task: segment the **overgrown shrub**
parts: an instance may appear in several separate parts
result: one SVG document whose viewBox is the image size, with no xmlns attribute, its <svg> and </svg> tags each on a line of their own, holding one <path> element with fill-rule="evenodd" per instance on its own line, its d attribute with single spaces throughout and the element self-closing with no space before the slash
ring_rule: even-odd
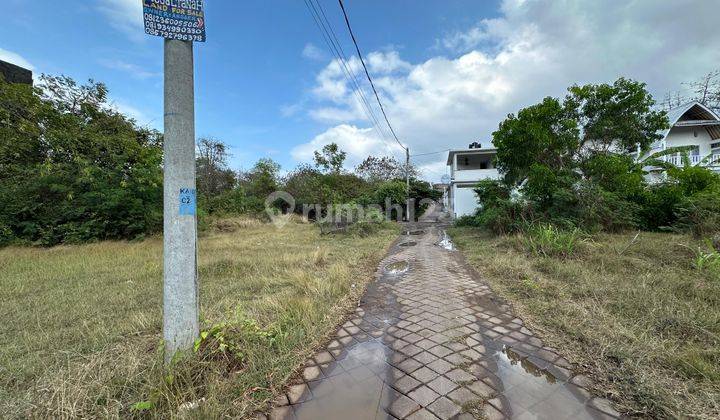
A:
<svg viewBox="0 0 720 420">
<path fill-rule="evenodd" d="M 577 251 L 579 243 L 583 240 L 583 235 L 582 231 L 576 228 L 571 230 L 563 230 L 550 224 L 537 224 L 529 227 L 522 236 L 522 240 L 527 250 L 537 256 L 567 258 Z"/>
<path fill-rule="evenodd" d="M 43 76 L 38 88 L 0 83 L 0 190 L 0 223 L 3 233 L 2 243 L 23 242 L 49 246 L 63 242 L 72 243 L 106 239 L 131 239 L 158 231 L 162 225 L 162 135 L 155 131 L 139 128 L 134 121 L 115 111 L 109 106 L 107 89 L 103 84 L 92 82 L 81 86 L 70 78 Z"/>
<path fill-rule="evenodd" d="M 638 205 L 625 199 L 618 193 L 608 191 L 594 184 L 585 184 L 578 189 L 577 216 L 576 225 L 586 231 L 591 232 L 603 231 L 616 232 L 637 228 L 638 224 L 638 214 L 640 210 Z"/>
<path fill-rule="evenodd" d="M 676 183 L 662 183 L 664 184 L 652 185 L 646 188 L 639 200 L 640 209 L 639 214 L 640 227 L 645 230 L 669 229 L 672 225 L 676 223 L 678 210 L 684 206 L 686 199 L 681 188 Z"/>
<path fill-rule="evenodd" d="M 675 167 L 667 169 L 667 175 L 672 179 L 677 181 L 677 185 L 682 191 L 685 196 L 691 196 L 698 193 L 711 190 L 720 193 L 720 175 L 719 175 L 704 167 L 700 166 L 684 166 L 682 167 Z"/>
<path fill-rule="evenodd" d="M 677 224 L 679 228 L 690 230 L 696 237 L 709 237 L 715 235 L 720 234 L 720 193 L 713 191 L 707 191 L 691 197 L 678 206 L 676 215 L 678 220 Z"/>
</svg>

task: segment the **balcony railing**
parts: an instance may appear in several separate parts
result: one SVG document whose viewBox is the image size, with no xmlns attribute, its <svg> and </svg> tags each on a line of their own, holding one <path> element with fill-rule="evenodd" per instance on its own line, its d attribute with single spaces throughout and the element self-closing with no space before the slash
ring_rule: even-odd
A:
<svg viewBox="0 0 720 420">
<path fill-rule="evenodd" d="M 683 166 L 684 164 L 682 155 L 669 155 L 662 157 L 663 160 L 676 166 Z M 703 164 L 703 166 L 720 166 L 720 154 L 713 154 L 711 158 L 707 159 Z M 688 158 L 690 162 L 690 165 L 695 166 L 699 164 L 704 160 L 706 156 L 694 155 L 690 155 Z"/>
</svg>

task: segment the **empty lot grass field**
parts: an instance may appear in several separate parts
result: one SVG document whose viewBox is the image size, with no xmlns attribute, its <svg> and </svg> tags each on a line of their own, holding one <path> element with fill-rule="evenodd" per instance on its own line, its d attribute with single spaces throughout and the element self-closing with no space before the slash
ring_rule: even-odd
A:
<svg viewBox="0 0 720 420">
<path fill-rule="evenodd" d="M 495 237 L 481 230 L 472 228 L 453 228 L 451 235 L 470 262 L 500 295 L 507 299 L 519 314 L 548 342 L 598 381 L 597 390 L 617 402 L 622 411 L 633 416 L 660 418 L 674 417 L 720 418 L 720 275 L 717 258 L 713 263 L 701 261 L 697 249 L 708 250 L 707 245 L 688 236 L 664 233 L 603 234 L 578 242 L 571 257 L 541 257 L 529 251 L 528 241 L 519 235 Z"/>
<path fill-rule="evenodd" d="M 236 220 L 222 223 L 222 232 L 216 230 L 200 239 L 201 328 L 212 331 L 193 354 L 168 371 L 162 368 L 161 332 L 162 318 L 162 239 L 154 238 L 139 242 L 107 242 L 78 246 L 60 246 L 48 249 L 10 247 L 0 250 L 0 335 L 0 411 L 3 417 L 67 418 L 72 417 L 173 417 L 189 415 L 197 418 L 247 416 L 271 399 L 306 356 L 341 319 L 372 275 L 380 259 L 398 232 L 390 226 L 366 237 L 321 235 L 313 224 L 290 224 L 281 229 L 260 222 Z"/>
</svg>

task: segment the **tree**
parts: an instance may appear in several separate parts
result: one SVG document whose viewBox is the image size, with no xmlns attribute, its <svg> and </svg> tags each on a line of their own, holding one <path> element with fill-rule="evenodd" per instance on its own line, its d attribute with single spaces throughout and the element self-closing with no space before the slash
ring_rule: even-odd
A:
<svg viewBox="0 0 720 420">
<path fill-rule="evenodd" d="M 314 161 L 316 166 L 330 172 L 338 173 L 342 170 L 342 166 L 346 158 L 346 152 L 340 150 L 336 143 L 331 143 L 322 147 L 321 152 L 317 151 L 314 152 Z"/>
<path fill-rule="evenodd" d="M 235 173 L 227 167 L 227 157 L 228 159 L 227 145 L 221 141 L 211 138 L 200 138 L 197 143 L 196 162 L 197 185 L 199 192 L 208 196 L 214 196 L 230 190 L 235 186 L 236 182 Z"/>
<path fill-rule="evenodd" d="M 258 160 L 251 170 L 247 172 L 241 172 L 239 175 L 240 183 L 248 195 L 264 201 L 266 197 L 279 189 L 279 177 L 280 165 L 268 157 Z"/>
<path fill-rule="evenodd" d="M 519 184 L 527 178 L 532 165 L 541 165 L 556 170 L 570 170 L 574 165 L 574 157 L 579 147 L 579 134 L 578 123 L 572 111 L 565 106 L 556 98 L 547 97 L 539 104 L 528 107 L 519 111 L 517 116 L 511 114 L 499 125 L 499 129 L 493 133 L 493 142 L 497 149 L 497 166 L 505 175 L 506 181 L 510 184 Z"/>
<path fill-rule="evenodd" d="M 606 152 L 613 150 L 624 152 L 634 152 L 639 148 L 647 151 L 652 143 L 662 138 L 661 130 L 669 128 L 669 123 L 665 112 L 653 110 L 655 102 L 643 83 L 619 77 L 612 85 L 608 84 L 573 86 L 569 89 L 570 94 L 566 97 L 565 105 L 572 113 L 582 130 L 582 136 L 579 151 Z"/>
<path fill-rule="evenodd" d="M 68 77 L 52 77 L 43 75 L 37 89 L 12 86 L 0 81 L 0 148 L 3 156 L 0 160 L 0 242 L 19 241 L 49 245 L 65 242 L 79 242 L 92 240 L 132 238 L 159 230 L 162 224 L 162 135 L 156 131 L 137 127 L 133 120 L 112 109 L 107 102 L 107 87 L 93 81 L 80 85 Z"/>
<path fill-rule="evenodd" d="M 367 181 L 372 183 L 389 181 L 406 177 L 406 167 L 393 157 L 384 156 L 379 158 L 374 156 L 368 156 L 362 163 L 355 168 L 355 172 L 361 177 Z M 418 173 L 415 167 L 411 165 L 409 166 L 410 177 L 417 177 Z"/>
</svg>

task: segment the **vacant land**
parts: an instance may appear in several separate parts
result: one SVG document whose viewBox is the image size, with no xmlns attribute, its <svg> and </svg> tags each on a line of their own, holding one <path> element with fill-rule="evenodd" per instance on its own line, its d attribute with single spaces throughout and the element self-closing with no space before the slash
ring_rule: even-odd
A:
<svg viewBox="0 0 720 420">
<path fill-rule="evenodd" d="M 200 239 L 201 319 L 203 328 L 212 330 L 197 353 L 168 372 L 163 371 L 161 352 L 162 239 L 156 238 L 134 243 L 108 242 L 79 246 L 63 246 L 47 249 L 25 248 L 0 248 L 0 294 L 2 322 L 0 326 L 0 412 L 9 417 L 126 417 L 146 414 L 171 418 L 195 405 L 193 417 L 243 416 L 262 406 L 339 320 L 362 288 L 398 231 L 390 227 L 366 237 L 329 235 L 321 237 L 316 226 L 292 223 L 281 229 L 257 222 L 237 220 L 221 222 L 221 230 Z"/>
<path fill-rule="evenodd" d="M 569 257 L 541 257 L 531 252 L 526 239 L 521 236 L 495 237 L 474 228 L 454 228 L 450 234 L 470 261 L 497 292 L 513 304 L 517 312 L 554 346 L 598 381 L 598 388 L 619 403 L 626 413 L 639 416 L 717 418 L 720 414 L 720 272 L 717 259 L 703 258 L 698 249 L 709 253 L 709 246 L 688 236 L 662 233 L 648 233 L 620 235 L 599 235 L 579 242 Z"/>
</svg>

